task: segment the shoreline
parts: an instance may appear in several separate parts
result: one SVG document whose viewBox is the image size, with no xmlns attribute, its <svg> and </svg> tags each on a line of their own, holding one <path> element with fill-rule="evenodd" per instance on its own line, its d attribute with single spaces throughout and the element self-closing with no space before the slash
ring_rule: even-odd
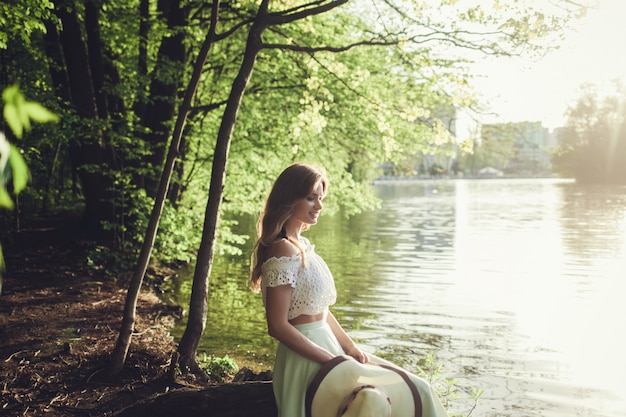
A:
<svg viewBox="0 0 626 417">
<path fill-rule="evenodd" d="M 435 177 L 431 176 L 413 176 L 411 177 L 378 177 L 370 182 L 371 185 L 375 185 L 395 183 L 405 183 L 430 181 L 435 182 L 440 181 L 444 182 L 451 181 L 476 180 L 552 180 L 556 182 L 563 182 L 565 183 L 576 182 L 576 178 L 568 178 L 552 176 L 472 176 L 439 176 Z"/>
</svg>

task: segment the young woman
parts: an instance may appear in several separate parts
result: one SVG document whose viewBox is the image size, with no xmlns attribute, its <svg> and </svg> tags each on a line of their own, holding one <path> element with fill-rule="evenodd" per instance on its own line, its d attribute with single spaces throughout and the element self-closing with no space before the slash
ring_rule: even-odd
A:
<svg viewBox="0 0 626 417">
<path fill-rule="evenodd" d="M 254 248 L 250 278 L 253 289 L 261 291 L 265 307 L 269 334 L 279 341 L 273 372 L 273 386 L 279 417 L 305 417 L 305 393 L 313 378 L 323 364 L 340 355 L 348 355 L 362 364 L 372 360 L 378 363 L 385 361 L 372 355 L 365 354 L 355 344 L 328 309 L 336 300 L 336 291 L 332 275 L 323 259 L 315 253 L 314 247 L 301 233 L 317 223 L 328 188 L 328 181 L 323 170 L 314 166 L 305 164 L 294 164 L 283 171 L 276 180 L 268 197 L 257 226 L 258 239 Z M 419 378 L 419 389 L 424 409 L 423 417 L 436 417 L 447 416 L 439 401 L 424 381 Z"/>
</svg>

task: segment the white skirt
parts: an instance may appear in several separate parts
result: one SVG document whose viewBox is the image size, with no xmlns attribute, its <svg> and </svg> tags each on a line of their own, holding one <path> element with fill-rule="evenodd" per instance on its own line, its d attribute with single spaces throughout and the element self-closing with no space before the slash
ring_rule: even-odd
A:
<svg viewBox="0 0 626 417">
<path fill-rule="evenodd" d="M 305 397 L 308 386 L 321 367 L 319 363 L 305 358 L 279 343 L 276 355 L 273 373 L 273 389 L 278 411 L 278 417 L 305 417 Z M 297 325 L 293 326 L 310 340 L 319 346 L 336 355 L 341 355 L 345 354 L 330 327 L 324 319 L 316 322 Z M 407 373 L 417 388 L 421 398 L 422 406 L 422 417 L 449 417 L 439 399 L 426 381 L 411 373 Z M 383 364 L 394 365 L 389 362 L 374 355 L 368 354 L 370 361 Z"/>
</svg>

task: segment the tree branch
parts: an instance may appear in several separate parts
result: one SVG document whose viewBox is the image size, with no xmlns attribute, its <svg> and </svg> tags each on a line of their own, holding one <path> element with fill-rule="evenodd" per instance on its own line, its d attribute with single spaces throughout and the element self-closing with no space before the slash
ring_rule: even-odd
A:
<svg viewBox="0 0 626 417">
<path fill-rule="evenodd" d="M 226 100 L 222 100 L 222 101 L 205 105 L 191 107 L 189 111 L 189 117 L 191 118 L 200 113 L 207 113 L 211 111 L 215 110 L 222 106 L 226 104 L 227 102 Z"/>
<path fill-rule="evenodd" d="M 299 20 L 315 15 L 324 13 L 341 6 L 347 3 L 350 0 L 332 0 L 325 5 L 326 0 L 319 0 L 295 8 L 293 13 L 286 11 L 272 13 L 268 13 L 268 21 L 267 22 L 268 26 L 286 24 L 294 21 Z"/>
<path fill-rule="evenodd" d="M 216 41 L 219 41 L 224 39 L 230 36 L 236 32 L 244 26 L 252 24 L 254 22 L 254 18 L 249 18 L 240 22 L 232 27 L 226 31 L 216 35 Z"/>
<path fill-rule="evenodd" d="M 280 13 L 284 15 L 295 13 L 299 12 L 300 10 L 309 8 L 313 6 L 318 6 L 324 3 L 329 0 L 318 0 L 316 1 L 296 6 L 290 9 L 284 10 Z"/>
<path fill-rule="evenodd" d="M 339 47 L 329 46 L 322 46 L 316 47 L 287 44 L 262 44 L 262 49 L 278 49 L 313 54 L 317 52 L 333 52 L 335 53 L 344 52 L 359 46 L 388 46 L 397 44 L 397 41 L 383 41 L 379 42 L 375 41 L 363 41 Z"/>
</svg>

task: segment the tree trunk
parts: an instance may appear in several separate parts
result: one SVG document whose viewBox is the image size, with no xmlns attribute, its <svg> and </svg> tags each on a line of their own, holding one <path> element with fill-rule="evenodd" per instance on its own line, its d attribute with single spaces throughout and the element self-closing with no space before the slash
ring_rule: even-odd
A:
<svg viewBox="0 0 626 417">
<path fill-rule="evenodd" d="M 176 111 L 176 107 L 179 91 L 184 84 L 184 68 L 186 57 L 183 28 L 186 24 L 186 7 L 181 0 L 158 1 L 160 10 L 167 19 L 167 26 L 174 34 L 163 38 L 158 53 L 159 60 L 153 73 L 150 89 L 149 100 L 145 107 L 142 123 L 149 131 L 142 137 L 150 145 L 150 153 L 145 161 L 147 166 L 155 170 L 155 174 L 145 178 L 143 186 L 149 196 L 156 196 L 158 183 L 155 179 L 158 172 L 162 166 L 166 155 L 166 145 L 170 136 L 170 131 L 166 124 L 174 118 Z M 164 64 L 169 68 L 179 68 L 178 74 L 167 78 L 177 80 L 174 82 L 164 82 L 158 74 Z"/>
<path fill-rule="evenodd" d="M 140 0 L 139 9 L 140 22 L 139 25 L 139 42 L 137 66 L 138 66 L 138 79 L 142 80 L 148 76 L 148 37 L 150 29 L 150 25 L 149 0 Z M 137 92 L 137 97 L 135 104 L 134 111 L 139 120 L 143 120 L 145 116 L 146 100 L 146 95 L 145 84 L 142 81 Z"/>
<path fill-rule="evenodd" d="M 150 401 L 132 406 L 117 414 L 116 417 L 174 417 L 178 416 L 193 417 L 277 417 L 277 411 L 271 382 L 249 382 L 219 385 L 199 390 L 186 389 L 182 390 L 175 390 L 157 397 Z"/>
<path fill-rule="evenodd" d="M 108 107 L 106 94 L 104 92 L 105 79 L 102 46 L 99 27 L 99 7 L 92 1 L 85 1 L 85 30 L 87 34 L 87 42 L 89 54 L 89 59 L 91 75 L 96 104 L 97 104 L 98 117 L 103 120 L 108 119 Z"/>
<path fill-rule="evenodd" d="M 48 65 L 51 76 L 54 92 L 60 98 L 62 102 L 69 102 L 71 99 L 69 88 L 69 81 L 67 72 L 64 65 L 63 50 L 62 52 L 61 43 L 56 25 L 52 22 L 48 20 L 44 22 L 46 29 L 44 36 L 44 42 L 45 52 L 48 59 L 49 65 Z"/>
<path fill-rule="evenodd" d="M 206 61 L 210 48 L 214 41 L 219 7 L 219 0 L 214 0 L 212 12 L 211 25 L 197 58 L 192 75 L 183 100 L 180 107 L 164 168 L 161 177 L 155 201 L 144 240 L 136 267 L 128 289 L 121 328 L 112 357 L 110 373 L 114 375 L 119 374 L 123 368 L 134 328 L 137 302 L 143 279 L 147 269 L 165 202 L 176 159 L 179 153 L 179 146 L 189 110 L 198 87 L 203 66 Z"/>
<path fill-rule="evenodd" d="M 181 196 L 184 190 L 182 183 L 184 176 L 185 162 L 187 158 L 189 144 L 186 138 L 190 130 L 190 126 L 188 124 L 183 133 L 179 147 L 179 157 L 175 165 L 170 188 L 168 193 L 167 198 L 173 208 L 178 209 Z"/>
<path fill-rule="evenodd" d="M 55 93 L 62 103 L 70 101 L 69 83 L 68 76 L 63 63 L 63 56 L 57 27 L 50 20 L 44 22 L 46 27 L 46 31 L 44 35 L 44 42 L 45 52 L 49 62 L 49 69 L 53 86 Z M 49 201 L 51 200 L 51 182 L 61 151 L 62 138 L 58 137 L 55 155 L 49 169 L 42 205 L 42 214 L 47 213 Z"/>
<path fill-rule="evenodd" d="M 184 373 L 188 370 L 197 375 L 204 376 L 204 372 L 198 366 L 196 360 L 197 348 L 206 325 L 206 316 L 208 309 L 208 293 L 210 273 L 214 255 L 215 243 L 223 192 L 229 149 L 232 135 L 243 95 L 253 72 L 255 62 L 262 45 L 262 34 L 267 26 L 267 0 L 264 0 L 249 33 L 243 59 L 240 70 L 233 83 L 218 133 L 213 160 L 210 186 L 201 242 L 199 249 L 194 273 L 187 325 L 178 347 L 178 352 L 180 356 L 179 363 Z"/>
<path fill-rule="evenodd" d="M 90 130 L 83 125 L 75 130 L 86 135 L 71 141 L 70 152 L 73 164 L 81 181 L 85 202 L 84 225 L 87 229 L 96 230 L 102 230 L 101 222 L 114 219 L 114 211 L 110 193 L 112 182 L 104 173 L 109 169 L 115 167 L 112 150 L 105 144 L 101 131 L 95 128 Z M 87 120 L 98 120 L 98 112 L 85 39 L 81 28 L 81 24 L 75 10 L 61 2 L 56 11 L 63 24 L 63 30 L 60 34 L 60 39 L 65 59 L 69 91 L 72 105 L 80 117 Z M 97 166 L 98 170 L 92 169 Z"/>
</svg>

